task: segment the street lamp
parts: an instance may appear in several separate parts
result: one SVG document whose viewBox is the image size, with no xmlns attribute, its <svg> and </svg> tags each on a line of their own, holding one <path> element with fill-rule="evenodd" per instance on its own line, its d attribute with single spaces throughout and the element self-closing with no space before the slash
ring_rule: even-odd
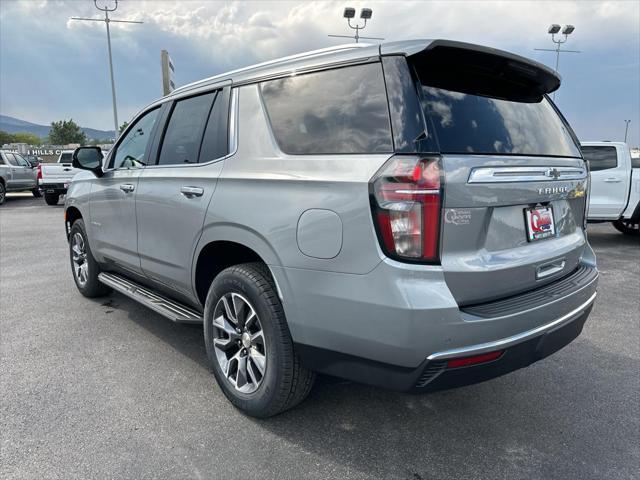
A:
<svg viewBox="0 0 640 480">
<path fill-rule="evenodd" d="M 556 52 L 556 57 L 555 72 L 558 73 L 560 53 L 562 52 L 573 53 L 579 53 L 581 51 L 561 49 L 561 45 L 567 41 L 570 34 L 574 32 L 575 28 L 573 25 L 568 24 L 562 27 L 558 24 L 553 24 L 548 27 L 548 32 L 551 36 L 552 41 L 556 44 L 556 48 L 552 49 L 536 48 L 533 50 L 544 51 L 549 51 Z M 564 37 L 555 38 L 558 33 L 561 33 Z M 555 100 L 556 91 L 553 94 L 553 99 Z"/>
<path fill-rule="evenodd" d="M 629 118 L 628 120 L 624 120 L 625 124 L 626 124 L 625 129 L 624 141 L 626 144 L 627 140 L 628 128 L 631 121 Z"/>
<path fill-rule="evenodd" d="M 110 72 L 114 121 L 115 129 L 115 138 L 117 139 L 119 132 L 119 128 L 117 116 L 115 83 L 114 79 L 110 33 L 110 29 L 109 24 L 113 22 L 120 23 L 140 24 L 144 23 L 140 21 L 118 20 L 109 19 L 109 12 L 114 12 L 118 6 L 118 0 L 115 0 L 115 4 L 113 8 L 110 8 L 106 6 L 102 7 L 98 6 L 97 0 L 94 0 L 94 6 L 105 14 L 105 18 L 103 19 L 71 17 L 71 20 L 94 21 L 98 21 L 105 22 L 106 26 L 108 49 L 108 53 Z"/>
<path fill-rule="evenodd" d="M 360 18 L 365 22 L 362 24 L 358 24 L 352 25 L 351 20 L 355 18 L 356 12 L 355 8 L 350 7 L 346 7 L 343 12 L 343 17 L 347 19 L 349 27 L 356 31 L 355 36 L 337 35 L 327 35 L 331 37 L 350 38 L 354 38 L 357 44 L 360 38 L 365 39 L 380 40 L 384 40 L 384 38 L 376 37 L 364 37 L 359 35 L 359 31 L 364 29 L 367 24 L 367 20 L 370 20 L 372 17 L 372 9 L 368 8 L 362 8 L 360 12 Z"/>
</svg>

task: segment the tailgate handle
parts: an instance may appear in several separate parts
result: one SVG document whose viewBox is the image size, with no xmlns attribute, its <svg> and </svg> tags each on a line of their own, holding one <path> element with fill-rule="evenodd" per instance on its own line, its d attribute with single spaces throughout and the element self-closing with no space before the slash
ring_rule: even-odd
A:
<svg viewBox="0 0 640 480">
<path fill-rule="evenodd" d="M 557 261 L 550 262 L 539 266 L 536 270 L 536 279 L 542 279 L 560 272 L 564 269 L 566 263 L 565 260 L 555 260 Z"/>
</svg>

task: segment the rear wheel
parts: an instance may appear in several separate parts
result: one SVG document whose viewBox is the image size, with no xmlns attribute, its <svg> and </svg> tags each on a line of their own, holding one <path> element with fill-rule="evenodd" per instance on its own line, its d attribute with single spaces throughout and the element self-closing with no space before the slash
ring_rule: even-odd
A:
<svg viewBox="0 0 640 480">
<path fill-rule="evenodd" d="M 640 223 L 635 223 L 630 220 L 621 219 L 616 221 L 612 222 L 613 226 L 619 231 L 624 234 L 634 236 L 640 236 Z"/>
<path fill-rule="evenodd" d="M 251 416 L 262 418 L 272 416 L 295 406 L 307 396 L 313 384 L 315 374 L 302 366 L 293 346 L 283 309 L 270 273 L 263 263 L 249 263 L 230 267 L 220 273 L 211 284 L 205 305 L 204 326 L 205 341 L 208 357 L 217 381 L 226 396 L 235 406 Z"/>
<path fill-rule="evenodd" d="M 36 198 L 40 198 L 42 195 L 39 189 L 38 188 L 34 188 L 32 191 L 33 196 Z"/>
<path fill-rule="evenodd" d="M 95 260 L 90 249 L 83 220 L 79 219 L 74 222 L 71 229 L 69 238 L 70 260 L 74 280 L 79 291 L 86 297 L 92 298 L 106 295 L 111 290 L 97 279 L 101 270 L 98 264 Z"/>
<path fill-rule="evenodd" d="M 47 204 L 53 206 L 53 205 L 57 205 L 59 200 L 59 196 L 60 195 L 56 194 L 45 193 L 44 195 L 45 201 Z"/>
<path fill-rule="evenodd" d="M 0 205 L 2 205 L 4 203 L 6 195 L 6 190 L 4 184 L 5 183 L 0 182 Z"/>
</svg>

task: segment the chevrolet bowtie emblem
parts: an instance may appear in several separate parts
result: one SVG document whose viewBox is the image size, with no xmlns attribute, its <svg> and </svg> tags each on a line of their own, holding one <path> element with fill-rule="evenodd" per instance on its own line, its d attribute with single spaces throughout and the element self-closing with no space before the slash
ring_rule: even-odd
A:
<svg viewBox="0 0 640 480">
<path fill-rule="evenodd" d="M 557 180 L 561 175 L 561 173 L 558 169 L 554 168 L 550 168 L 545 172 L 545 176 L 552 178 L 555 180 Z"/>
</svg>

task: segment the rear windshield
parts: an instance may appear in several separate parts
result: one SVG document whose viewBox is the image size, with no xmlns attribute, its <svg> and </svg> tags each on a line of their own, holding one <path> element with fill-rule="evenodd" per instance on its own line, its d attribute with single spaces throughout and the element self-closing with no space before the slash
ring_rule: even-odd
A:
<svg viewBox="0 0 640 480">
<path fill-rule="evenodd" d="M 422 88 L 423 97 L 422 101 L 425 112 L 431 119 L 442 153 L 537 155 L 580 157 L 580 152 L 566 126 L 548 100 L 543 97 L 541 101 L 530 103 L 505 100 L 432 87 L 423 83 Z"/>
<path fill-rule="evenodd" d="M 62 153 L 59 160 L 59 163 L 71 163 L 72 161 L 72 153 Z"/>
</svg>

